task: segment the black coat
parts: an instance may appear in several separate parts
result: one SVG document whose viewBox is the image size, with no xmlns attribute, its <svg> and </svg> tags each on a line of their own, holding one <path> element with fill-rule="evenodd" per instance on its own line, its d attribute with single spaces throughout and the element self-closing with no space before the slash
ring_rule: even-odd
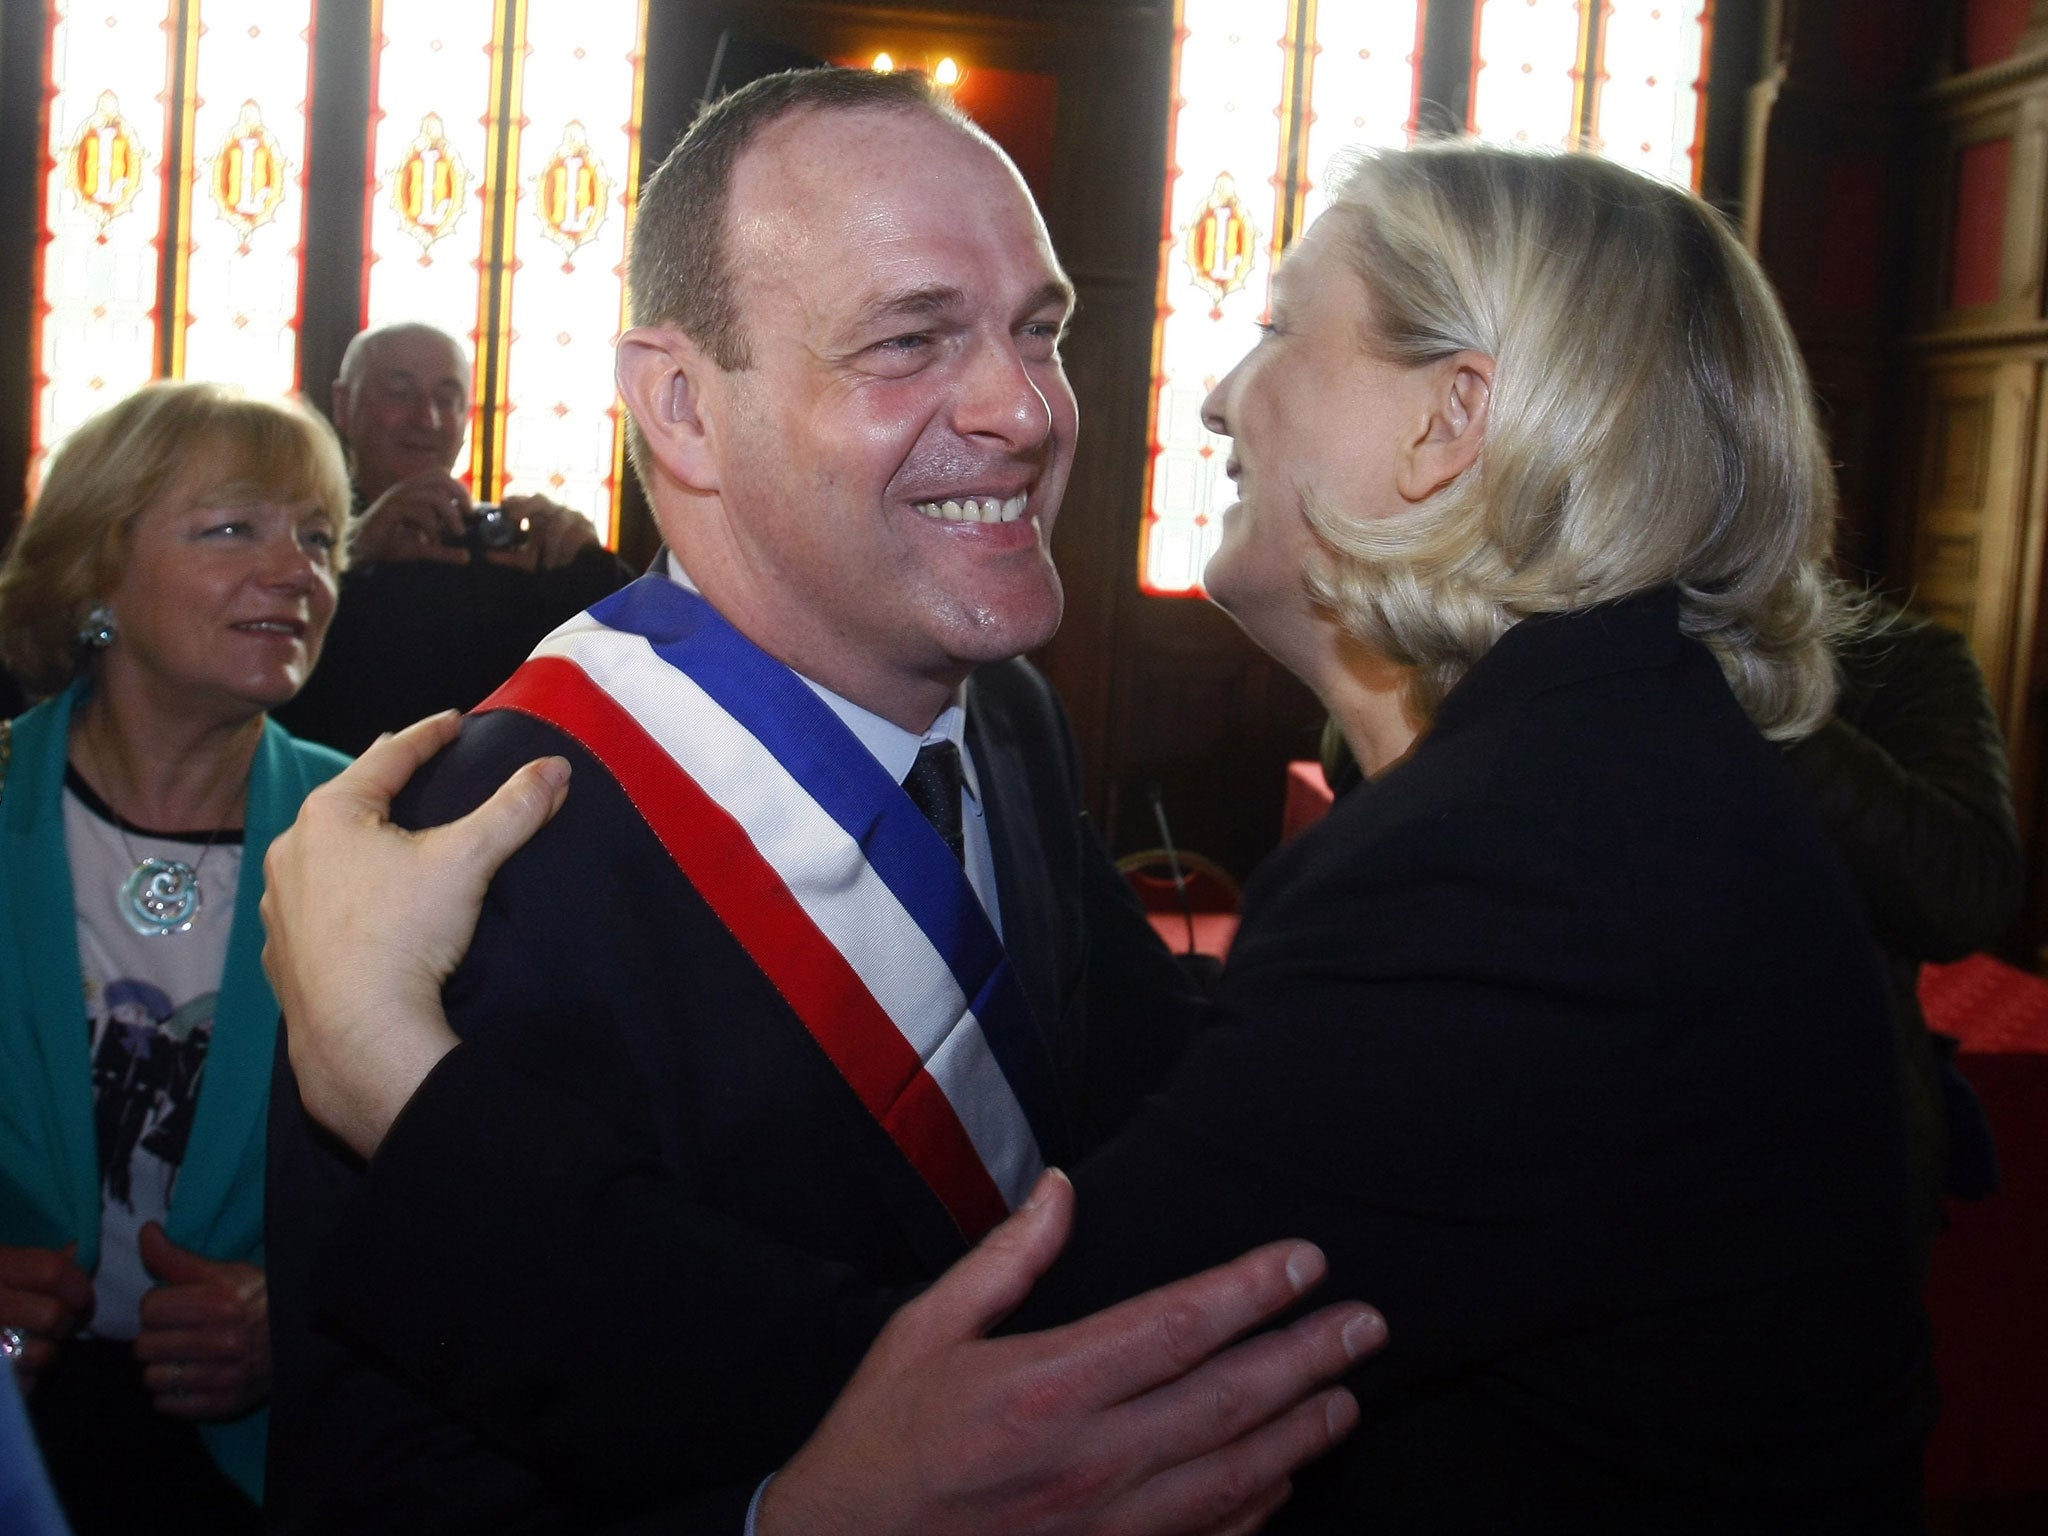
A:
<svg viewBox="0 0 2048 1536">
<path fill-rule="evenodd" d="M 434 824 L 462 814 L 531 757 L 562 751 L 575 765 L 565 808 L 493 883 L 473 948 L 445 994 L 451 1022 L 466 1041 L 437 1068 L 386 1140 L 369 1178 L 309 1128 L 282 1057 L 273 1102 L 269 1246 L 275 1360 L 269 1492 L 273 1525 L 292 1530 L 574 1529 L 659 1501 L 693 1502 L 704 1528 L 736 1532 L 751 1487 L 801 1443 L 895 1304 L 965 1251 L 953 1222 L 745 953 L 676 869 L 614 780 L 577 744 L 530 718 L 505 711 L 472 719 L 459 743 L 421 772 L 398 808 L 408 825 Z M 1081 816 L 1072 736 L 1050 688 L 1023 662 L 980 671 L 968 688 L 968 738 L 988 815 L 1006 948 L 1070 1092 L 1065 1127 L 1041 1133 L 1053 1156 L 1099 1117 L 1121 1119 L 1186 1022 L 1180 974 Z M 1106 1042 L 1093 1027 L 1106 1014 L 1126 1025 Z"/>
<path fill-rule="evenodd" d="M 1843 647 L 1838 657 L 1842 686 L 1834 717 L 1789 752 L 1795 771 L 1806 784 L 1869 909 L 1875 935 L 1886 953 L 1908 962 L 1952 961 L 1995 942 L 2018 914 L 2026 876 L 2011 796 L 2007 749 L 1984 680 L 1961 634 L 1890 609 L 1880 609 L 1872 628 Z"/>
<path fill-rule="evenodd" d="M 1941 1224 L 1940 1193 L 1979 1198 L 1997 1188 L 1996 1156 L 1983 1108 L 1954 1064 L 1955 1041 L 1929 1035 L 1917 991 L 1923 961 L 1952 961 L 1997 942 L 2020 913 L 2026 871 L 2010 789 L 2007 750 L 1985 682 L 1961 634 L 1881 607 L 1870 629 L 1842 647 L 1838 657 L 1842 688 L 1834 717 L 1788 753 L 1857 885 L 1892 973 L 1916 1213 L 1927 1243 Z"/>
<path fill-rule="evenodd" d="M 1914 1477 L 1931 1412 L 1925 1343 L 1907 1243 L 1903 1140 L 1883 974 L 1856 897 L 1799 784 L 1739 708 L 1709 652 L 1678 634 L 1676 596 L 1669 592 L 1514 628 L 1454 690 L 1414 754 L 1272 858 L 1252 881 L 1211 1024 L 1132 1128 L 1078 1170 L 1078 1232 L 1025 1321 L 1075 1315 L 1284 1234 L 1315 1238 L 1333 1260 L 1326 1295 L 1364 1297 L 1388 1316 L 1390 1345 L 1353 1377 L 1365 1419 L 1347 1447 L 1305 1480 L 1287 1519 L 1301 1528 L 1428 1532 L 1888 1531 L 1918 1528 Z"/>
<path fill-rule="evenodd" d="M 1514 629 L 1453 693 L 1413 757 L 1280 854 L 1253 883 L 1216 1019 L 1130 1130 L 1078 1168 L 1079 1225 L 1069 1254 L 1035 1299 L 1032 1321 L 1074 1314 L 1284 1235 L 1315 1238 L 1335 1261 L 1327 1295 L 1363 1296 L 1385 1308 L 1394 1342 L 1353 1377 L 1367 1416 L 1348 1448 L 1303 1483 L 1289 1518 L 1305 1528 L 1428 1531 L 1911 1530 L 1919 1444 L 1930 1418 L 1924 1330 L 1911 1277 L 1897 1087 L 1880 966 L 1849 886 L 1789 770 L 1739 710 L 1708 653 L 1680 637 L 1669 593 Z M 647 1464 L 718 1462 L 732 1433 L 762 1451 L 795 1435 L 897 1291 L 868 1293 L 737 1223 L 704 1227 L 637 1110 L 586 1095 L 574 1053 L 482 1039 L 459 1048 L 424 1085 L 353 1200 L 320 1294 L 330 1316 L 367 1329 L 452 1409 L 582 1488 L 662 1494 Z M 1172 1030 L 1138 1005 L 1169 984 L 1120 961 L 1090 975 L 1131 978 L 1116 1079 L 1130 1089 L 1171 1052 Z M 783 1323 L 739 1358 L 694 1307 L 648 1301 L 700 1293 L 709 1279 Z M 1094 893 L 1107 866 L 1068 830 L 1048 842 L 1058 873 Z M 670 1528 L 733 1531 L 738 1496 L 676 1515 Z M 273 1445 L 297 1443 L 282 1352 Z M 663 1385 L 634 1375 L 639 1356 L 677 1362 Z M 521 743 L 465 792 L 476 795 L 529 749 Z M 784 1091 L 720 1065 L 746 1096 Z M 507 1002 L 530 985 L 510 954 Z M 614 1317 L 563 1304 L 596 1293 Z M 732 986 L 689 966 L 682 985 Z"/>
<path fill-rule="evenodd" d="M 446 709 L 471 710 L 521 664 L 539 641 L 562 623 L 622 586 L 632 574 L 610 551 L 590 546 L 565 565 L 537 572 L 480 560 L 457 564 L 429 561 L 381 562 L 352 567 L 341 575 L 337 607 L 314 672 L 298 695 L 273 713 L 294 735 L 358 756 L 380 735 Z"/>
</svg>

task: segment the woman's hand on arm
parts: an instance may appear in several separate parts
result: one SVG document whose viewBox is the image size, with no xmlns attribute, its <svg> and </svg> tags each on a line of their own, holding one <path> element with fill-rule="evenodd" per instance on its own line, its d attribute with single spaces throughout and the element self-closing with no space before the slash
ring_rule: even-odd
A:
<svg viewBox="0 0 2048 1536">
<path fill-rule="evenodd" d="M 75 1263 L 74 1248 L 62 1249 L 0 1245 L 0 1326 L 15 1329 L 22 1337 L 22 1351 L 12 1366 L 24 1395 L 31 1391 L 42 1372 L 48 1368 L 56 1349 L 93 1311 L 95 1300 L 91 1278 Z"/>
<path fill-rule="evenodd" d="M 390 822 L 390 803 L 417 769 L 458 735 L 461 719 L 451 711 L 379 740 L 356 763 L 309 795 L 294 826 L 273 842 L 265 860 L 265 967 L 284 1011 L 291 1062 L 307 1112 L 364 1157 L 371 1155 L 419 1083 L 457 1041 L 441 1008 L 440 990 L 469 947 L 488 883 L 502 864 L 552 817 L 566 795 L 570 766 L 556 757 L 523 766 L 477 811 L 448 825 L 411 833 Z"/>
<path fill-rule="evenodd" d="M 1291 1473 L 1340 1442 L 1357 1421 L 1356 1403 L 1334 1381 L 1385 1341 L 1385 1323 L 1356 1302 L 1330 1306 L 1281 1331 L 1231 1343 L 1292 1306 L 1324 1276 L 1323 1256 L 1308 1243 L 1279 1242 L 1063 1327 L 997 1339 L 984 1336 L 1019 1304 L 1065 1244 L 1075 1197 L 1064 1176 L 1047 1174 L 1025 1206 L 888 1324 L 818 1430 L 765 1491 L 756 1528 L 761 1536 L 907 1536 L 969 1530 L 1050 1536 L 1230 1533 L 1254 1530 L 1287 1498 Z"/>
</svg>

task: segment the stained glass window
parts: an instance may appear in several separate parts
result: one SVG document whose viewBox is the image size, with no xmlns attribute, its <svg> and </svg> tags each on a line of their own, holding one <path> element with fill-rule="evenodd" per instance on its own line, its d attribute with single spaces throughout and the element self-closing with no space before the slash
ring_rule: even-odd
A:
<svg viewBox="0 0 2048 1536">
<path fill-rule="evenodd" d="M 1254 343 L 1275 259 L 1324 208 L 1333 165 L 1350 148 L 1404 145 L 1418 132 L 1427 0 L 1178 0 L 1158 323 L 1155 335 L 1151 451 L 1140 553 L 1140 587 L 1156 595 L 1195 595 L 1234 490 L 1222 473 L 1227 444 L 1200 425 L 1205 394 Z M 1474 0 L 1470 50 L 1447 63 L 1470 78 L 1467 131 L 1491 141 L 1590 149 L 1696 187 L 1712 0 Z"/>
<path fill-rule="evenodd" d="M 611 353 L 625 313 L 624 260 L 635 189 L 646 0 L 456 0 L 421 6 L 384 3 L 373 93 L 377 111 L 365 284 L 366 324 L 419 319 L 467 337 L 477 360 L 472 430 L 463 465 L 479 498 L 541 493 L 587 515 L 603 536 L 614 538 L 623 437 Z"/>
<path fill-rule="evenodd" d="M 1322 4 L 1313 12 L 1314 44 L 1310 54 L 1308 109 L 1299 179 L 1304 208 L 1294 227 L 1304 231 L 1322 211 L 1332 163 L 1343 151 L 1357 146 L 1398 147 L 1413 142 L 1419 113 L 1423 7 L 1414 0 L 1382 0 L 1371 4 Z"/>
<path fill-rule="evenodd" d="M 379 2 L 372 11 L 372 124 L 366 192 L 363 312 L 365 328 L 401 321 L 425 321 L 468 341 L 474 358 L 478 336 L 488 325 L 492 222 L 490 173 L 496 162 L 505 20 L 501 0 L 442 0 L 432 5 Z M 477 368 L 472 429 L 481 418 L 486 371 Z M 456 472 L 470 470 L 476 435 L 473 429 Z"/>
<path fill-rule="evenodd" d="M 1704 101 L 1705 55 L 1712 0 L 1484 0 L 1478 2 L 1470 127 L 1482 139 L 1584 148 L 1689 186 L 1698 186 L 1698 139 Z"/>
<path fill-rule="evenodd" d="M 83 420 L 156 375 L 159 363 L 159 259 L 165 219 L 164 177 L 171 130 L 170 107 L 180 7 L 174 0 L 51 0 L 46 153 L 50 164 L 44 181 L 31 472 L 32 484 L 49 449 Z"/>
<path fill-rule="evenodd" d="M 1691 187 L 1699 186 L 1699 146 L 1705 102 L 1704 79 L 1710 0 L 1605 0 L 1601 25 L 1592 129 L 1594 147 L 1604 155 Z"/>
<path fill-rule="evenodd" d="M 300 251 L 305 221 L 312 0 L 200 0 L 198 46 L 189 50 L 182 160 L 187 169 L 168 372 L 176 376 L 232 381 L 257 392 L 284 393 L 296 387 L 301 306 Z"/>
<path fill-rule="evenodd" d="M 59 0 L 51 6 L 51 45 L 47 63 L 49 172 L 45 186 L 31 486 L 50 448 L 83 419 L 158 374 L 216 379 L 275 394 L 297 385 L 313 0 Z"/>
<path fill-rule="evenodd" d="M 623 420 L 614 382 L 614 345 L 623 325 L 626 242 L 635 193 L 644 8 L 635 0 L 528 0 L 525 23 L 526 56 L 517 147 L 517 212 L 508 225 L 506 300 L 502 306 L 503 384 L 496 419 L 499 490 L 543 495 L 585 513 L 602 534 L 613 534 L 623 442 Z"/>
<path fill-rule="evenodd" d="M 1517 142 L 1569 148 L 1579 142 L 1583 112 L 1589 0 L 1477 0 L 1469 127 L 1475 136 L 1494 142 Z"/>
<path fill-rule="evenodd" d="M 1267 291 L 1284 207 L 1286 103 L 1293 86 L 1296 45 L 1293 0 L 1182 0 L 1177 50 L 1156 354 L 1152 474 L 1141 568 L 1146 589 L 1165 592 L 1192 590 L 1220 536 L 1220 514 L 1233 498 L 1219 439 L 1201 425 L 1200 406 L 1215 382 L 1249 349 L 1268 303 Z"/>
</svg>

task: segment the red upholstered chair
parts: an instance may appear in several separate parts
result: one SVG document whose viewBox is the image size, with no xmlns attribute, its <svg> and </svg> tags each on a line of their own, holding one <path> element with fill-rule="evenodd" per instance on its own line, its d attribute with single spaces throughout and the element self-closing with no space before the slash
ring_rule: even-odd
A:
<svg viewBox="0 0 2048 1536">
<path fill-rule="evenodd" d="M 1156 930 L 1176 954 L 1202 953 L 1220 959 L 1226 956 L 1235 933 L 1241 892 L 1236 880 L 1216 862 L 1196 853 L 1158 848 L 1127 855 L 1117 860 L 1118 867 L 1139 898 Z M 1175 860 L 1180 878 L 1178 890 L 1175 875 Z"/>
<path fill-rule="evenodd" d="M 1936 1530 L 1999 1532 L 2048 1529 L 2048 1391 L 2048 1099 L 2048 982 L 1981 953 L 1949 965 L 1925 965 L 1918 992 L 1930 1027 L 1959 1039 L 1957 1063 L 1981 1099 L 1996 1140 L 2002 1188 L 1986 1200 L 1949 1203 L 1950 1226 L 1935 1242 L 1926 1293 L 1943 1409 L 1927 1454 L 1926 1487 L 1931 1499 L 1987 1509 L 1982 1523 L 1935 1525 Z M 1986 1501 L 2014 1501 L 2014 1520 L 1991 1522 Z"/>
</svg>

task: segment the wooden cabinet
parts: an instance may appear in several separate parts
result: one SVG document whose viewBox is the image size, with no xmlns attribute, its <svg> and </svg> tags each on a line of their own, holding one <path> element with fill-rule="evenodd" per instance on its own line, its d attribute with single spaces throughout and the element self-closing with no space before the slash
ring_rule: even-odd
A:
<svg viewBox="0 0 2048 1536">
<path fill-rule="evenodd" d="M 2020 722 L 2022 679 L 2038 589 L 2039 487 L 2034 485 L 2042 350 L 1928 353 L 1918 361 L 1916 386 L 1921 426 L 1909 562 L 1912 607 L 1967 635 L 2010 734 Z"/>
<path fill-rule="evenodd" d="M 1903 425 L 1886 577 L 1914 609 L 1964 633 L 1984 673 L 2006 733 L 2031 874 L 2029 900 L 2014 947 L 2037 967 L 2048 960 L 2048 657 L 2042 653 L 2041 592 L 2048 528 L 2048 112 L 2048 18 L 2037 5 L 1977 2 L 1958 5 L 1932 81 L 1920 95 L 1908 327 L 1900 348 Z"/>
</svg>

